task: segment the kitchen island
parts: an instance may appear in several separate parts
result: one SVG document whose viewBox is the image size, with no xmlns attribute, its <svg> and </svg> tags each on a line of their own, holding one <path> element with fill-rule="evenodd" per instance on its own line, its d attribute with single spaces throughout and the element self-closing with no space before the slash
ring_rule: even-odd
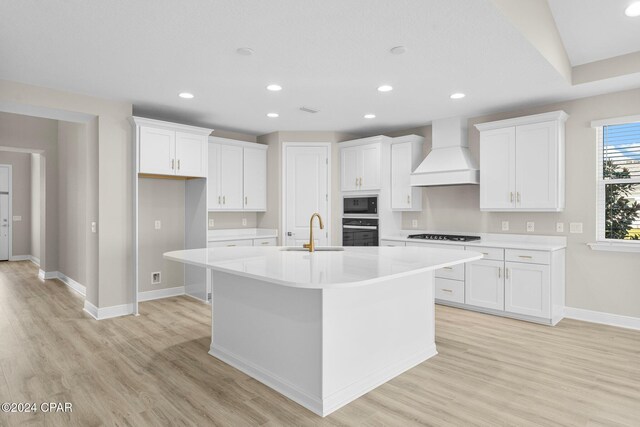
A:
<svg viewBox="0 0 640 427">
<path fill-rule="evenodd" d="M 437 354 L 435 343 L 434 292 L 434 270 L 480 259 L 482 254 L 470 251 L 408 247 L 352 247 L 312 252 L 280 247 L 232 247 L 177 251 L 164 254 L 166 259 L 210 269 L 212 284 L 212 337 L 210 354 L 249 375 L 321 416 L 325 416 L 405 371 Z"/>
</svg>

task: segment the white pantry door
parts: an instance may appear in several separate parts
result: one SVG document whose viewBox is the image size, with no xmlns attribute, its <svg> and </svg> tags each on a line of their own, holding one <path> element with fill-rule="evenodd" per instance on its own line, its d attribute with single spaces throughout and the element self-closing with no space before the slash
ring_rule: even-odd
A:
<svg viewBox="0 0 640 427">
<path fill-rule="evenodd" d="M 9 195 L 5 193 L 0 194 L 0 261 L 7 261 L 9 258 L 9 228 L 10 224 L 9 215 Z"/>
<path fill-rule="evenodd" d="M 328 246 L 328 232 L 330 225 L 328 206 L 329 188 L 329 178 L 328 161 L 330 153 L 328 145 L 309 145 L 304 146 L 298 145 L 285 145 L 284 161 L 284 198 L 283 202 L 284 244 L 288 246 L 301 246 L 309 241 L 309 223 L 311 215 L 317 212 L 322 218 L 325 226 L 324 230 L 320 230 L 318 221 L 314 219 L 314 240 L 317 246 Z"/>
</svg>

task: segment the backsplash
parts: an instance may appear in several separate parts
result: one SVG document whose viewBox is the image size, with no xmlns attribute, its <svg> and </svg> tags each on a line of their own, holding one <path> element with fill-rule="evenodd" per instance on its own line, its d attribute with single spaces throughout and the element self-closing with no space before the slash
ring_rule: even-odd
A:
<svg viewBox="0 0 640 427">
<path fill-rule="evenodd" d="M 212 230 L 215 229 L 228 229 L 251 228 L 257 228 L 257 213 L 253 212 L 209 212 L 208 215 L 209 224 L 208 229 Z M 246 225 L 243 224 L 243 219 L 246 219 Z M 211 220 L 213 220 L 213 226 L 211 226 Z"/>
</svg>

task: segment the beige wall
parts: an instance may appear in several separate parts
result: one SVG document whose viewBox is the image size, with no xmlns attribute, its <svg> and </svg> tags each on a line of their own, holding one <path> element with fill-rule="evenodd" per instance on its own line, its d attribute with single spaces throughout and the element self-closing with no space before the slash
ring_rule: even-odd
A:
<svg viewBox="0 0 640 427">
<path fill-rule="evenodd" d="M 31 155 L 27 153 L 0 151 L 0 164 L 7 164 L 12 166 L 12 216 L 22 216 L 22 221 L 14 221 L 10 218 L 11 223 L 13 228 L 12 233 L 12 256 L 27 256 L 32 254 L 31 247 Z"/>
<path fill-rule="evenodd" d="M 41 165 L 40 154 L 30 153 L 30 210 L 31 214 L 30 221 L 30 245 L 31 255 L 36 258 L 36 260 L 39 264 L 40 252 L 40 227 L 41 217 L 40 213 L 41 207 L 40 201 L 41 181 Z"/>
<path fill-rule="evenodd" d="M 640 114 L 640 89 L 520 110 L 469 119 L 469 139 L 470 149 L 475 158 L 479 158 L 479 133 L 473 125 L 479 123 L 557 110 L 565 110 L 570 116 L 566 124 L 566 209 L 560 213 L 492 213 L 479 211 L 479 186 L 432 187 L 423 189 L 423 212 L 403 214 L 403 228 L 411 228 L 411 220 L 417 219 L 420 228 L 438 231 L 486 232 L 501 233 L 501 221 L 506 220 L 510 222 L 510 233 L 526 234 L 526 221 L 535 221 L 535 234 L 550 235 L 564 235 L 569 239 L 566 253 L 567 271 L 566 305 L 572 307 L 636 317 L 640 317 L 640 259 L 638 253 L 606 252 L 593 251 L 585 244 L 596 239 L 596 135 L 590 124 L 591 120 Z M 416 133 L 427 136 L 425 152 L 430 149 L 430 126 L 393 134 L 393 135 Z M 569 222 L 583 222 L 584 234 L 568 234 Z M 555 233 L 557 221 L 565 223 L 565 233 Z"/>
<path fill-rule="evenodd" d="M 87 177 L 86 150 L 87 128 L 84 124 L 59 121 L 58 126 L 58 243 L 58 271 L 83 285 L 86 283 L 86 233 L 91 230 L 86 223 L 86 187 Z"/>
<path fill-rule="evenodd" d="M 139 264 L 138 276 L 140 292 L 175 287 L 184 286 L 184 268 L 182 264 L 168 261 L 163 258 L 163 253 L 170 251 L 185 249 L 185 182 L 181 180 L 139 178 L 139 202 L 138 206 L 139 222 Z M 162 272 L 162 282 L 157 285 L 151 285 L 151 272 Z M 155 220 L 161 220 L 161 230 L 155 230 Z"/>
<path fill-rule="evenodd" d="M 90 212 L 94 216 L 89 219 L 97 222 L 99 217 L 97 238 L 90 239 L 98 248 L 89 252 L 97 258 L 86 263 L 98 270 L 89 272 L 87 284 L 87 301 L 99 307 L 108 307 L 133 302 L 132 226 L 132 130 L 129 121 L 132 111 L 132 105 L 125 102 L 112 101 L 13 82 L 0 79 L 0 105 L 26 107 L 37 112 L 59 112 L 77 116 L 78 120 L 93 125 L 89 132 L 91 151 L 97 165 L 90 171 L 98 177 L 89 181 L 97 187 L 87 190 L 87 203 L 93 207 L 97 206 L 97 212 Z M 46 201 L 48 212 L 50 201 L 48 197 Z M 47 167 L 47 184 L 49 181 L 49 171 Z M 95 276 L 97 283 L 92 283 Z"/>
</svg>

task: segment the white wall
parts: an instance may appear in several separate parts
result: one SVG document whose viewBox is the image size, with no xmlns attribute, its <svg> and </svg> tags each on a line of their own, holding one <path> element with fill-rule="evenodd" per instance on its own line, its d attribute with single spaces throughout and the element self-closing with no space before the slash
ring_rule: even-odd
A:
<svg viewBox="0 0 640 427">
<path fill-rule="evenodd" d="M 22 216 L 22 221 L 13 221 L 11 217 L 9 220 L 13 228 L 12 233 L 12 256 L 27 256 L 31 254 L 31 163 L 30 154 L 26 153 L 0 151 L 0 164 L 7 164 L 12 166 L 12 187 L 11 191 L 12 203 L 12 216 Z"/>
<path fill-rule="evenodd" d="M 586 244 L 596 239 L 596 132 L 590 126 L 591 120 L 640 114 L 640 89 L 626 91 L 475 118 L 469 119 L 469 139 L 470 149 L 475 158 L 479 158 L 479 133 L 473 125 L 479 123 L 557 110 L 565 110 L 570 116 L 566 124 L 566 209 L 560 213 L 485 213 L 479 211 L 479 186 L 472 185 L 424 188 L 423 193 L 423 212 L 403 214 L 403 228 L 410 229 L 413 218 L 418 220 L 419 228 L 440 231 L 484 232 L 501 233 L 501 221 L 506 220 L 510 222 L 510 233 L 525 234 L 527 221 L 535 221 L 535 234 L 550 235 L 564 235 L 568 238 L 566 284 L 566 305 L 572 307 L 635 317 L 640 317 L 640 257 L 637 253 L 605 252 L 592 251 Z M 425 153 L 429 151 L 431 138 L 429 126 L 392 133 L 390 136 L 417 133 L 426 136 Z M 568 234 L 569 222 L 583 222 L 584 234 Z M 556 233 L 556 222 L 565 223 L 565 233 Z"/>
</svg>

